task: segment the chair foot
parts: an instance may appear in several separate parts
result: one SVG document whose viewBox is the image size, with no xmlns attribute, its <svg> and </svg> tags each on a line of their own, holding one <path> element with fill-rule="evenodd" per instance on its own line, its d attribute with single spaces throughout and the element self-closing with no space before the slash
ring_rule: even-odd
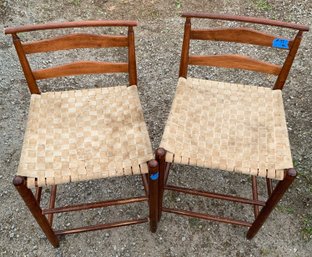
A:
<svg viewBox="0 0 312 257">
<path fill-rule="evenodd" d="M 262 226 L 274 208 L 280 200 L 284 194 L 290 186 L 294 180 L 296 176 L 296 172 L 295 169 L 288 169 L 286 170 L 285 171 L 285 178 L 277 184 L 271 195 L 268 199 L 265 206 L 262 208 L 259 214 L 256 218 L 252 225 L 249 229 L 246 236 L 250 241 L 256 234 Z"/>
<path fill-rule="evenodd" d="M 58 247 L 59 245 L 59 241 L 53 230 L 50 225 L 47 219 L 42 213 L 42 211 L 34 195 L 30 189 L 26 187 L 26 178 L 24 177 L 19 176 L 15 176 L 13 180 L 13 183 L 15 187 L 24 201 L 28 208 L 47 237 L 50 242 L 54 247 Z"/>
<path fill-rule="evenodd" d="M 148 176 L 149 192 L 149 209 L 150 227 L 150 231 L 154 233 L 157 229 L 158 219 L 158 190 L 159 184 L 158 186 L 159 178 L 159 168 L 158 163 L 156 160 L 152 160 L 148 162 L 149 178 Z"/>
</svg>

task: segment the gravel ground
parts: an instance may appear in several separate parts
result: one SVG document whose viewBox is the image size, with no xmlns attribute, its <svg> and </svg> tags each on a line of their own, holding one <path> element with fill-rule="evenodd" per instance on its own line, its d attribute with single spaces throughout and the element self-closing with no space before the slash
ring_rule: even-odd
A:
<svg viewBox="0 0 312 257">
<path fill-rule="evenodd" d="M 280 203 L 256 237 L 251 242 L 245 239 L 246 228 L 164 214 L 156 234 L 150 233 L 147 224 L 73 235 L 62 238 L 60 248 L 55 249 L 51 246 L 26 208 L 12 185 L 12 179 L 17 170 L 29 101 L 29 93 L 9 36 L 0 35 L 0 85 L 1 89 L 0 108 L 1 113 L 0 128 L 1 132 L 0 151 L 0 256 L 311 256 L 312 248 L 312 183 L 311 166 L 312 162 L 311 117 L 311 93 L 312 42 L 311 33 L 306 33 L 284 91 L 284 97 L 293 156 L 299 177 Z M 154 148 L 158 147 L 174 94 L 177 80 L 184 19 L 178 16 L 183 11 L 201 11 L 238 14 L 271 18 L 311 25 L 312 21 L 312 2 L 308 0 L 225 0 L 213 1 L 193 0 L 185 1 L 173 0 L 169 1 L 161 0 L 105 0 L 21 1 L 0 0 L 0 27 L 42 22 L 90 19 L 134 19 L 139 21 L 139 27 L 135 29 L 139 84 L 139 91 L 146 121 Z M 173 183 L 243 195 L 250 195 L 249 177 L 211 170 L 197 169 L 181 166 L 174 166 L 170 179 Z M 64 186 L 58 188 L 63 199 L 57 199 L 57 205 L 73 203 L 77 199 L 85 202 L 114 196 L 133 195 L 138 191 L 143 192 L 139 177 L 133 178 L 115 178 L 108 181 L 95 181 Z M 130 206 L 95 210 L 88 212 L 57 216 L 54 223 L 58 227 L 72 227 L 80 223 L 91 224 L 98 222 L 113 221 L 119 216 L 126 218 L 132 216 L 143 217 L 146 213 L 146 205 L 138 204 Z M 241 219 L 253 214 L 251 208 L 168 193 L 166 197 L 166 206 L 183 206 L 190 209 L 231 216 L 235 211 Z M 241 81 L 250 84 L 270 85 L 274 78 L 247 72 L 237 72 L 228 70 L 204 69 L 194 68 L 190 74 L 200 77 L 235 82 Z M 75 79 L 69 78 L 62 82 L 56 80 L 43 86 L 43 90 L 54 89 L 61 89 L 68 83 L 75 83 L 77 87 L 104 86 L 111 83 L 112 77 L 83 76 Z M 254 48 L 245 45 L 237 51 L 268 59 L 278 61 L 281 54 L 280 50 L 271 56 L 261 53 L 262 48 Z M 195 45 L 192 50 L 201 53 L 206 47 L 201 43 Z M 53 55 L 44 65 L 58 62 L 58 55 Z M 125 83 L 126 78 L 122 76 L 114 79 L 114 83 Z M 221 44 L 210 44 L 209 50 L 215 52 Z M 234 45 L 224 49 L 229 52 L 234 50 Z M 265 196 L 264 186 L 260 186 L 261 195 Z M 77 53 L 65 54 L 65 58 L 70 58 Z M 43 204 L 48 202 L 46 194 L 44 194 Z M 211 25 L 222 25 L 222 23 L 207 22 Z M 87 50 L 83 55 L 91 55 Z M 272 27 L 272 32 L 279 32 Z"/>
</svg>

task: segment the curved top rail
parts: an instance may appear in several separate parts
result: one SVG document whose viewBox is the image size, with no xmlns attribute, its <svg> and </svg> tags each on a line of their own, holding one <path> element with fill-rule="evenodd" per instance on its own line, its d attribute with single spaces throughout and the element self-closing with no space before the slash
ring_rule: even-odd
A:
<svg viewBox="0 0 312 257">
<path fill-rule="evenodd" d="M 88 21 L 81 21 L 67 22 L 49 23 L 45 24 L 27 25 L 16 27 L 10 27 L 5 29 L 5 34 L 11 34 L 23 32 L 27 32 L 39 30 L 58 29 L 67 28 L 86 27 L 117 26 L 126 26 L 131 27 L 136 26 L 139 24 L 135 21 L 121 20 L 92 20 Z"/>
<path fill-rule="evenodd" d="M 252 23 L 261 24 L 265 25 L 276 26 L 304 31 L 309 31 L 309 27 L 304 25 L 280 21 L 254 17 L 245 16 L 241 16 L 222 14 L 203 13 L 191 12 L 185 12 L 180 16 L 188 18 L 201 18 L 214 19 L 221 20 L 234 21 Z"/>
</svg>

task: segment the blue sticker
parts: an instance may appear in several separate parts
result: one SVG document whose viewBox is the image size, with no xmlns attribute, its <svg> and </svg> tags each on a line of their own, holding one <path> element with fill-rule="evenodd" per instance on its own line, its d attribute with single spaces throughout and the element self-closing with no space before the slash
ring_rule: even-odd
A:
<svg viewBox="0 0 312 257">
<path fill-rule="evenodd" d="M 152 174 L 150 177 L 151 180 L 157 180 L 159 177 L 159 172 Z"/>
<path fill-rule="evenodd" d="M 277 38 L 275 38 L 272 43 L 272 47 L 284 49 L 289 49 L 289 40 L 285 39 Z"/>
</svg>

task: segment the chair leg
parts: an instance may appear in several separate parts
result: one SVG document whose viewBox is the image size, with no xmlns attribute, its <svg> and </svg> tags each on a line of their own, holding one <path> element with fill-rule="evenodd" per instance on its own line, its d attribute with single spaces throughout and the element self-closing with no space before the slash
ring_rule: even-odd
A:
<svg viewBox="0 0 312 257">
<path fill-rule="evenodd" d="M 156 151 L 156 160 L 158 161 L 159 165 L 159 180 L 158 199 L 158 221 L 160 221 L 162 213 L 163 200 L 165 181 L 165 171 L 166 167 L 165 156 L 166 152 L 165 149 L 161 148 L 158 148 Z"/>
<path fill-rule="evenodd" d="M 58 247 L 59 245 L 59 241 L 56 235 L 50 225 L 47 219 L 42 213 L 42 211 L 32 192 L 26 185 L 26 178 L 20 176 L 16 176 L 13 181 L 13 183 L 15 187 L 21 196 L 34 217 L 45 234 L 50 242 L 54 247 Z"/>
<path fill-rule="evenodd" d="M 148 162 L 149 178 L 148 177 L 149 188 L 149 209 L 150 227 L 150 231 L 154 233 L 157 229 L 158 217 L 158 194 L 159 170 L 158 163 L 156 160 L 152 160 Z"/>
<path fill-rule="evenodd" d="M 259 214 L 248 231 L 246 236 L 249 240 L 253 238 L 267 219 L 271 212 L 280 200 L 294 180 L 296 176 L 296 171 L 293 169 L 289 169 L 285 170 L 285 178 L 277 184 L 271 195 L 268 199 L 265 206 L 262 208 Z"/>
</svg>

